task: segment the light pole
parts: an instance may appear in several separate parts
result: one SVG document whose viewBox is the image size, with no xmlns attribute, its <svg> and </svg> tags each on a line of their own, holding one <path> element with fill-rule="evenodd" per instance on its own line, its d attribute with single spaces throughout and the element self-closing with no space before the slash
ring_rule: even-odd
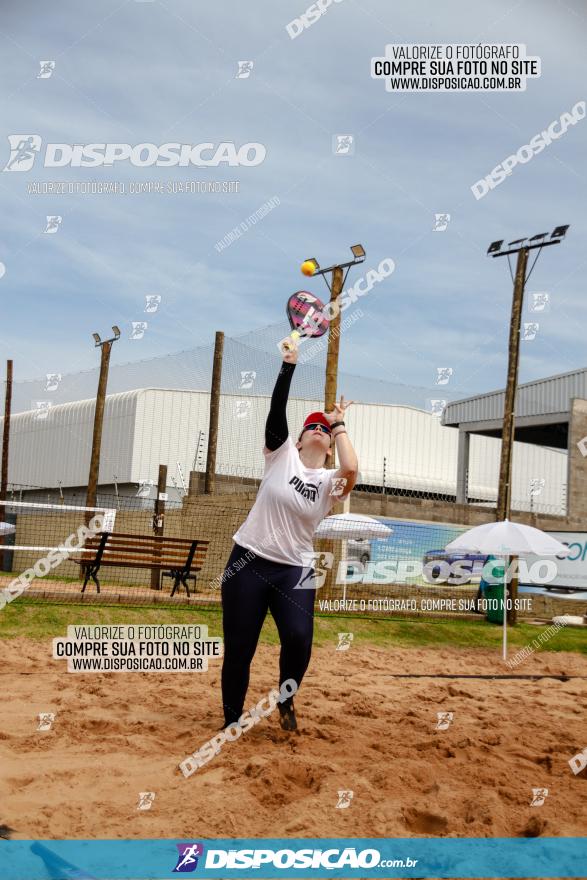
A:
<svg viewBox="0 0 587 880">
<path fill-rule="evenodd" d="M 120 330 L 115 324 L 112 328 L 114 335 L 111 339 L 102 341 L 98 333 L 93 333 L 95 347 L 101 347 L 101 358 L 99 379 L 96 400 L 91 456 L 86 499 L 86 507 L 96 507 L 97 490 L 99 471 L 101 443 L 104 411 L 110 355 L 112 344 L 120 338 Z"/>
<path fill-rule="evenodd" d="M 2 451 L 0 486 L 0 500 L 5 502 L 8 483 L 8 469 L 10 438 L 11 406 L 12 396 L 13 370 L 13 360 L 7 360 L 5 395 L 5 404 L 3 428 Z M 0 538 L 0 571 L 4 571 L 4 551 L 1 549 L 5 539 Z M 3 508 L 0 512 L 3 516 L 6 510 Z"/>
<path fill-rule="evenodd" d="M 3 428 L 2 455 L 0 485 L 0 499 L 5 502 L 8 482 L 8 467 L 10 436 L 11 409 L 12 393 L 13 371 L 13 360 L 7 360 L 5 395 L 5 407 Z"/>
<path fill-rule="evenodd" d="M 517 262 L 514 283 L 509 340 L 507 381 L 505 390 L 500 468 L 496 514 L 496 521 L 502 521 L 510 517 L 511 507 L 512 456 L 515 431 L 515 403 L 518 379 L 520 331 L 525 286 L 532 272 L 543 247 L 560 243 L 565 236 L 569 226 L 556 226 L 548 239 L 549 233 L 539 234 L 528 239 L 522 238 L 508 243 L 506 249 L 502 250 L 503 240 L 492 242 L 486 254 L 496 257 L 507 256 L 511 276 L 512 272 L 509 256 L 517 252 Z M 511 588 L 512 608 L 507 611 L 507 618 L 510 624 L 514 625 L 517 621 L 516 601 L 518 584 L 516 576 L 512 581 Z M 529 272 L 527 268 L 529 251 L 539 248 Z M 502 614 L 506 614 L 505 603 Z"/>
<path fill-rule="evenodd" d="M 216 463 L 221 392 L 222 366 L 223 361 L 224 335 L 223 331 L 216 331 L 214 350 L 209 415 L 208 444 L 204 488 L 204 494 L 213 494 L 215 490 Z"/>
<path fill-rule="evenodd" d="M 337 393 L 337 382 L 340 341 L 340 310 L 337 300 L 343 289 L 350 268 L 364 261 L 366 253 L 362 245 L 358 244 L 350 247 L 353 257 L 352 261 L 323 268 L 321 268 L 315 258 L 307 259 L 303 264 L 303 273 L 312 276 L 322 275 L 329 290 L 332 316 L 330 320 L 329 327 L 325 385 L 324 397 L 325 401 L 325 411 L 329 411 L 336 401 Z M 326 277 L 327 273 L 331 275 L 331 283 Z M 331 466 L 334 466 L 334 454 L 331 459 Z"/>
<path fill-rule="evenodd" d="M 514 283 L 509 342 L 507 382 L 505 391 L 500 469 L 496 516 L 497 522 L 509 518 L 511 509 L 511 486 L 512 454 L 514 438 L 514 416 L 518 377 L 520 330 L 525 286 L 532 272 L 543 247 L 560 243 L 565 236 L 569 225 L 556 227 L 547 240 L 549 233 L 540 234 L 528 239 L 524 238 L 510 242 L 503 250 L 503 240 L 495 241 L 489 246 L 487 254 L 494 258 L 508 256 L 517 252 L 518 256 Z M 529 250 L 539 249 L 528 273 L 527 268 Z"/>
<path fill-rule="evenodd" d="M 337 300 L 343 289 L 350 267 L 361 263 L 365 260 L 366 253 L 362 245 L 358 244 L 350 247 L 354 260 L 321 269 L 315 258 L 304 261 L 302 268 L 303 274 L 310 276 L 322 275 L 330 293 L 330 312 L 324 398 L 324 410 L 328 411 L 333 408 L 337 395 L 337 383 L 340 342 L 340 308 Z M 335 571 L 331 567 L 327 572 L 324 586 L 324 595 L 332 595 L 335 588 Z M 348 509 L 350 502 L 349 498 L 344 502 L 337 502 L 332 509 L 332 513 L 341 513 Z M 326 539 L 323 543 L 325 551 L 333 554 L 335 549 L 334 540 Z M 333 447 L 328 467 L 332 468 L 336 467 L 335 458 L 336 451 Z M 341 545 L 341 557 L 346 556 L 344 541 Z M 329 285 L 326 274 L 331 274 L 331 281 Z"/>
</svg>

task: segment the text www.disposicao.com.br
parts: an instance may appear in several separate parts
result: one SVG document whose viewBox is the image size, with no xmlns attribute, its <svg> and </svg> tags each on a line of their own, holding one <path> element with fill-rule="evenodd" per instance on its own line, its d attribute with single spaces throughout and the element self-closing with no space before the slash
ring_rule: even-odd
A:
<svg viewBox="0 0 587 880">
<path fill-rule="evenodd" d="M 137 671 L 141 672 L 160 671 L 200 671 L 202 667 L 202 661 L 200 657 L 130 658 L 112 658 L 100 657 L 98 658 L 69 658 L 69 663 L 74 671 L 102 672 L 113 671 Z"/>
</svg>

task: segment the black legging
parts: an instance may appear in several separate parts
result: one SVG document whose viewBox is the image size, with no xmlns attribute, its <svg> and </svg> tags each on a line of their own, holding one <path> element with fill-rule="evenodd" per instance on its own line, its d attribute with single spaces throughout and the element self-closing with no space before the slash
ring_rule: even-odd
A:
<svg viewBox="0 0 587 880">
<path fill-rule="evenodd" d="M 226 724 L 237 721 L 242 713 L 249 682 L 249 670 L 268 609 L 275 620 L 281 643 L 279 685 L 288 679 L 293 679 L 299 687 L 310 660 L 312 642 L 315 589 L 293 589 L 303 579 L 304 567 L 277 563 L 261 557 L 235 543 L 227 564 L 221 590 L 223 614 L 224 654 L 222 673 L 222 696 Z M 238 572 L 234 568 L 234 564 L 238 559 L 244 563 Z"/>
</svg>

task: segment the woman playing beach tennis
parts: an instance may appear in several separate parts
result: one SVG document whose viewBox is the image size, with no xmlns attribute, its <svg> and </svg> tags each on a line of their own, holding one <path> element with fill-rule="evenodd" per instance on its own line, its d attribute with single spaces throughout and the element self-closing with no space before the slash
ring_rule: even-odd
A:
<svg viewBox="0 0 587 880">
<path fill-rule="evenodd" d="M 293 678 L 299 688 L 310 659 L 312 643 L 315 589 L 309 576 L 308 560 L 313 556 L 312 540 L 315 529 L 334 504 L 348 496 L 356 481 L 358 468 L 357 457 L 346 432 L 344 414 L 351 402 L 345 404 L 343 396 L 331 413 L 313 412 L 307 417 L 296 444 L 289 436 L 285 409 L 297 360 L 297 347 L 293 344 L 286 353 L 273 391 L 265 429 L 265 469 L 255 502 L 245 521 L 233 536 L 235 542 L 222 579 L 224 654 L 222 673 L 222 692 L 225 726 L 237 722 L 242 714 L 249 681 L 250 667 L 268 610 L 275 620 L 281 643 L 279 684 Z M 297 730 L 293 697 L 278 703 L 282 729 Z M 337 470 L 326 468 L 334 439 L 339 465 Z"/>
</svg>

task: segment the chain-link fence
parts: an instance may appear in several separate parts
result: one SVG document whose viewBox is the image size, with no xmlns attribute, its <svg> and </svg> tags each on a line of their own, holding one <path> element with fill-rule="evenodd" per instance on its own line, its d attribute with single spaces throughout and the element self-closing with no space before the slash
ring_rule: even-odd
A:
<svg viewBox="0 0 587 880">
<path fill-rule="evenodd" d="M 105 410 L 99 480 L 101 494 L 148 499 L 154 496 L 160 463 L 167 465 L 169 498 L 179 502 L 188 491 L 190 472 L 204 473 L 208 448 L 211 376 L 213 356 L 212 346 L 139 362 L 111 366 Z M 359 486 L 363 491 L 455 503 L 457 496 L 458 429 L 441 425 L 443 405 L 471 391 L 450 385 L 421 387 L 384 380 L 376 381 L 340 371 L 337 391 L 355 402 L 347 414 L 348 431 L 359 457 Z M 87 484 L 97 381 L 96 371 L 67 375 L 49 373 L 44 381 L 14 383 L 9 479 L 19 500 L 83 503 Z M 238 491 L 258 484 L 263 472 L 262 446 L 265 419 L 280 360 L 277 343 L 289 330 L 281 324 L 224 343 L 216 461 L 217 491 Z M 568 452 L 527 443 L 515 443 L 513 460 L 512 509 L 561 516 L 566 512 Z M 325 340 L 304 340 L 292 382 L 288 412 L 290 432 L 296 436 L 307 413 L 324 407 Z M 492 508 L 496 505 L 501 441 L 496 437 L 472 435 L 464 496 L 469 503 Z M 352 328 L 348 328 L 343 344 L 353 346 Z"/>
<path fill-rule="evenodd" d="M 141 362 L 111 367 L 105 409 L 96 507 L 108 511 L 109 544 L 87 535 L 77 555 L 69 554 L 25 585 L 28 599 L 151 604 L 218 604 L 222 574 L 237 531 L 253 504 L 263 472 L 264 427 L 281 358 L 277 343 L 289 333 L 281 324 L 224 343 L 213 491 L 204 494 L 210 428 L 211 346 Z M 443 554 L 445 545 L 466 527 L 457 524 L 465 506 L 457 504 L 458 430 L 441 425 L 442 403 L 469 394 L 471 389 L 426 388 L 363 378 L 340 371 L 337 392 L 355 401 L 346 414 L 347 429 L 359 459 L 359 479 L 351 497 L 351 508 L 389 525 L 393 537 L 363 541 L 353 533 L 315 541 L 318 597 L 324 611 L 337 611 L 332 602 L 387 600 L 387 608 L 394 613 L 474 613 L 483 559 L 452 559 Z M 3 586 L 53 552 L 91 516 L 85 508 L 95 404 L 96 370 L 74 375 L 48 374 L 45 381 L 15 383 L 5 520 L 16 529 L 3 537 Z M 563 516 L 566 508 L 567 452 L 518 442 L 514 445 L 512 509 Z M 325 342 L 305 340 L 301 345 L 288 405 L 289 432 L 295 439 L 308 412 L 324 409 Z M 497 499 L 500 439 L 472 435 L 465 496 L 468 503 L 489 514 Z M 161 464 L 168 470 L 163 497 L 158 486 Z M 439 577 L 451 565 L 460 565 L 461 573 Z M 344 345 L 353 345 L 350 327 Z"/>
<path fill-rule="evenodd" d="M 254 503 L 255 491 L 221 496 L 189 495 L 180 503 L 137 505 L 137 500 L 101 495 L 98 507 L 9 501 L 0 503 L 0 517 L 6 525 L 0 548 L 0 580 L 6 603 L 24 595 L 27 601 L 118 605 L 218 607 L 222 588 L 243 566 L 255 567 L 254 555 L 244 551 L 230 568 L 226 567 L 233 545 L 233 537 Z M 489 610 L 480 600 L 488 597 L 480 588 L 483 575 L 485 589 L 496 589 L 488 556 L 446 552 L 446 546 L 465 530 L 464 526 L 421 522 L 382 516 L 370 517 L 366 533 L 365 518 L 356 513 L 324 519 L 316 532 L 313 552 L 305 557 L 297 589 L 316 589 L 316 611 L 327 614 L 355 613 L 410 617 L 426 615 L 461 617 Z M 529 594 L 519 607 L 523 614 L 537 614 L 536 597 Z M 524 595 L 530 585 L 520 587 Z"/>
</svg>

